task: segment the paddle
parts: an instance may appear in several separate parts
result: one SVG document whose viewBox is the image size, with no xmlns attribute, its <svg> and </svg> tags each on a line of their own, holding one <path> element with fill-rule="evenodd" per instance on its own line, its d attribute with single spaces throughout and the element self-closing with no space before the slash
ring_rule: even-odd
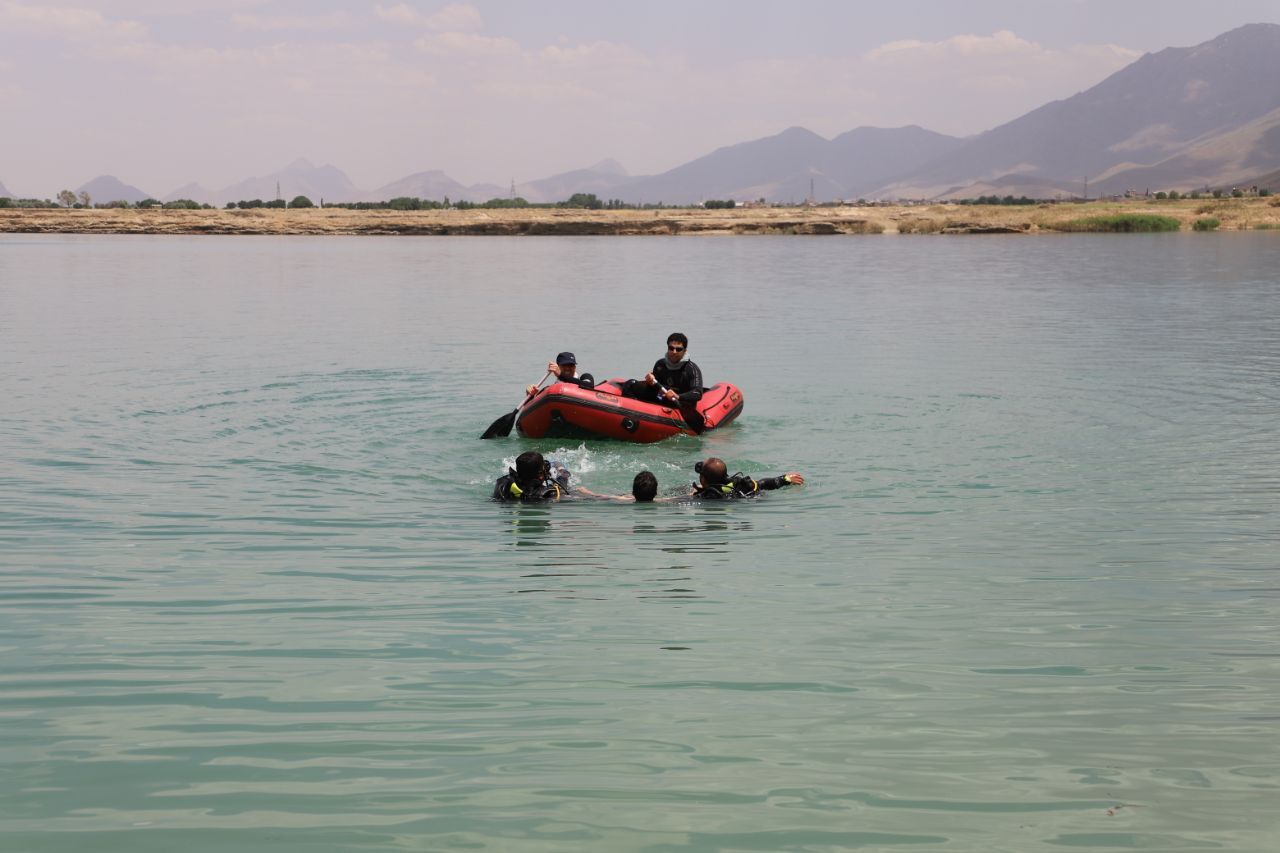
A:
<svg viewBox="0 0 1280 853">
<path fill-rule="evenodd" d="M 696 403 L 688 404 L 682 404 L 677 400 L 676 405 L 687 425 L 695 434 L 699 435 L 706 430 L 705 419 L 701 413 L 697 411 Z M 659 398 L 661 399 L 670 390 L 658 382 Z M 671 402 L 664 399 L 665 404 Z"/>
<path fill-rule="evenodd" d="M 520 406 L 518 406 L 512 412 L 496 419 L 480 437 L 482 439 L 489 439 L 500 436 L 508 436 L 513 428 Z M 537 386 L 539 389 L 552 374 L 549 370 L 539 382 Z"/>
</svg>

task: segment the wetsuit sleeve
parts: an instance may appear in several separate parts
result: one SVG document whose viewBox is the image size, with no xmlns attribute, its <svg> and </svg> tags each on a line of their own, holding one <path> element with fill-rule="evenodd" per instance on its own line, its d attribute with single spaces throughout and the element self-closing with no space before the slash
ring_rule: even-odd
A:
<svg viewBox="0 0 1280 853">
<path fill-rule="evenodd" d="M 696 364 L 690 361 L 682 372 L 683 386 L 679 395 L 679 400 L 682 405 L 695 404 L 701 399 L 703 392 L 703 381 L 700 369 Z"/>
<path fill-rule="evenodd" d="M 756 480 L 759 490 L 775 490 L 790 485 L 783 474 L 783 476 L 764 478 Z"/>
</svg>

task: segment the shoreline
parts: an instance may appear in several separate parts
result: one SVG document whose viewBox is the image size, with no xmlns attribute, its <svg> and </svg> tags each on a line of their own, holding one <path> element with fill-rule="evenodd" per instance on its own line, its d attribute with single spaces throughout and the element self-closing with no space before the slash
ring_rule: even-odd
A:
<svg viewBox="0 0 1280 853">
<path fill-rule="evenodd" d="M 1201 218 L 1216 218 L 1222 231 L 1280 229 L 1280 197 L 1234 199 L 1127 200 L 1025 205 L 881 205 L 826 207 L 747 207 L 728 210 L 680 209 L 636 210 L 596 210 L 543 208 L 409 211 L 351 210 L 340 208 L 224 210 L 0 208 L 0 233 L 231 235 L 509 236 L 770 235 L 941 234 L 1015 234 L 1060 233 L 1057 226 L 1086 216 L 1153 215 L 1175 218 L 1184 232 Z"/>
</svg>

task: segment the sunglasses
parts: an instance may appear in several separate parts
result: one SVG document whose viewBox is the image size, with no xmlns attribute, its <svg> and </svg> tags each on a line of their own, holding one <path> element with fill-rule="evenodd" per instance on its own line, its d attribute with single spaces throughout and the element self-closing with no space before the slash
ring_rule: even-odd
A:
<svg viewBox="0 0 1280 853">
<path fill-rule="evenodd" d="M 686 349 L 684 346 L 674 345 L 668 345 L 668 350 L 676 352 L 682 352 Z"/>
</svg>

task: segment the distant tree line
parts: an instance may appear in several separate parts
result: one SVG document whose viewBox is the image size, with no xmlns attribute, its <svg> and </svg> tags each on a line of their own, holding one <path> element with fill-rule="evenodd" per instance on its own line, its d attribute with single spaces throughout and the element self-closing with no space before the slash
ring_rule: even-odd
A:
<svg viewBox="0 0 1280 853">
<path fill-rule="evenodd" d="M 1002 197 L 991 195 L 989 196 L 981 196 L 974 199 L 965 199 L 957 200 L 957 203 L 963 205 L 1034 205 L 1039 203 L 1039 201 L 1025 196 L 1015 197 L 1011 195 L 1007 195 Z"/>
<path fill-rule="evenodd" d="M 521 197 L 505 198 L 495 198 L 482 202 L 462 200 L 451 201 L 446 195 L 442 201 L 412 197 L 399 197 L 382 201 L 340 202 L 325 202 L 323 206 L 355 210 L 374 210 L 505 209 L 524 208 L 547 209 L 663 209 L 670 206 L 662 204 L 631 204 L 618 199 L 602 200 L 592 193 L 574 193 L 566 200 L 558 202 L 534 203 Z M 721 203 L 727 207 L 733 207 L 733 201 Z M 675 207 L 695 207 L 699 205 L 685 205 Z"/>
<path fill-rule="evenodd" d="M 56 201 L 48 199 L 25 199 L 0 197 L 0 208 L 56 208 L 63 207 L 75 209 L 95 208 L 100 209 L 146 209 L 158 207 L 169 209 L 212 209 L 210 205 L 199 203 L 189 199 L 178 199 L 163 203 L 153 198 L 144 199 L 134 203 L 124 200 L 115 200 L 94 204 L 87 192 L 73 193 L 68 189 L 59 193 Z"/>
<path fill-rule="evenodd" d="M 264 201 L 261 199 L 254 199 L 250 200 L 243 200 L 236 202 L 227 202 L 224 209 L 254 209 L 261 208 L 284 209 L 288 207 L 288 203 L 284 199 L 279 199 Z M 305 206 L 312 207 L 313 205 L 308 202 Z"/>
<path fill-rule="evenodd" d="M 57 208 L 61 206 L 57 202 L 47 199 L 14 198 L 6 197 L 0 197 L 0 208 L 19 208 L 30 209 Z"/>
</svg>

